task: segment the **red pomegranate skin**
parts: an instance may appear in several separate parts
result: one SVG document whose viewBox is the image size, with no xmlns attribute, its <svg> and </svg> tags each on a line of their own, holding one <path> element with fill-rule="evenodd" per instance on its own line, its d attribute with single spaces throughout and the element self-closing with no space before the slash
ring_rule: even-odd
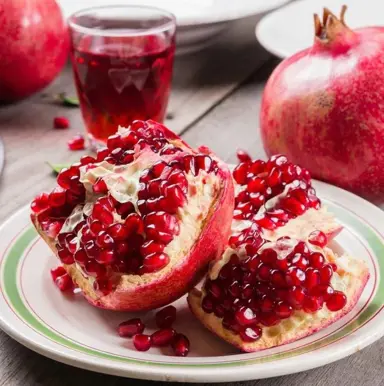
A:
<svg viewBox="0 0 384 386">
<path fill-rule="evenodd" d="M 0 103 L 7 103 L 17 101 L 26 97 L 47 86 L 58 74 L 66 62 L 69 50 L 69 39 L 67 26 L 57 2 L 53 0 L 0 0 Z"/>
<path fill-rule="evenodd" d="M 265 149 L 269 156 L 277 153 L 284 154 L 294 162 L 309 169 L 313 177 L 342 187 L 374 201 L 382 201 L 384 190 L 384 28 L 374 27 L 354 30 L 339 31 L 331 42 L 326 43 L 316 40 L 314 46 L 304 50 L 283 61 L 274 71 L 267 84 L 263 95 L 260 120 L 261 134 Z"/>
</svg>

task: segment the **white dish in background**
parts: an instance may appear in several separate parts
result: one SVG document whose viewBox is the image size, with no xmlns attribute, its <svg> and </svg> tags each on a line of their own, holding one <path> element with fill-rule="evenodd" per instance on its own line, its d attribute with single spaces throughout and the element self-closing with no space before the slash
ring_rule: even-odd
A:
<svg viewBox="0 0 384 386">
<path fill-rule="evenodd" d="M 345 17 L 346 24 L 351 28 L 355 28 L 367 26 L 384 26 L 384 2 L 379 0 L 367 0 L 363 1 L 359 0 L 299 0 L 283 7 L 265 16 L 258 24 L 256 28 L 256 35 L 261 45 L 270 52 L 281 58 L 287 57 L 312 45 L 314 38 L 314 29 L 313 14 L 316 13 L 322 16 L 323 7 L 327 7 L 337 16 L 339 15 L 342 5 L 347 5 L 348 7 Z"/>
<path fill-rule="evenodd" d="M 231 0 L 120 0 L 115 4 L 125 5 L 134 4 L 154 6 L 165 9 L 175 14 L 177 21 L 178 28 L 177 37 L 177 53 L 180 54 L 197 51 L 211 44 L 225 29 L 231 21 L 258 14 L 275 8 L 284 4 L 290 0 L 242 0 L 238 2 Z M 66 17 L 78 10 L 95 6 L 111 5 L 110 0 L 58 0 Z"/>
<path fill-rule="evenodd" d="M 104 373 L 128 377 L 165 381 L 194 382 L 229 382 L 271 377 L 303 371 L 330 363 L 360 350 L 384 335 L 384 212 L 361 198 L 333 186 L 319 182 L 314 182 L 318 194 L 345 228 L 333 243 L 333 247 L 346 251 L 366 261 L 370 269 L 371 277 L 358 303 L 351 312 L 332 325 L 316 333 L 292 343 L 255 353 L 241 353 L 209 332 L 190 314 L 184 297 L 177 301 L 178 315 L 174 329 L 187 335 L 191 342 L 190 355 L 185 358 L 173 357 L 168 349 L 151 348 L 148 352 L 138 352 L 133 347 L 131 339 L 120 338 L 116 331 L 117 324 L 138 314 L 121 313 L 101 310 L 89 305 L 80 294 L 73 296 L 64 296 L 53 283 L 48 270 L 58 264 L 48 246 L 39 238 L 30 221 L 28 205 L 6 221 L 0 229 L 0 327 L 8 334 L 22 344 L 43 355 L 70 365 Z M 151 327 L 154 311 L 139 314 L 149 327 L 146 333 L 154 331 Z"/>
</svg>

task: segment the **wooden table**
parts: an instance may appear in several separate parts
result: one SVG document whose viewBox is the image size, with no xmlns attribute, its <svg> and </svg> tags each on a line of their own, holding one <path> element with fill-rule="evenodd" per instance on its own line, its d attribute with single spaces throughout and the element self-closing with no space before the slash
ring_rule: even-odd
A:
<svg viewBox="0 0 384 386">
<path fill-rule="evenodd" d="M 235 162 L 235 147 L 246 149 L 255 157 L 264 157 L 258 130 L 258 117 L 261 93 L 266 80 L 277 61 L 261 50 L 257 50 L 254 43 L 249 44 L 255 20 L 251 19 L 242 25 L 241 31 L 247 38 L 241 49 L 231 47 L 225 39 L 211 51 L 187 58 L 178 59 L 176 66 L 174 92 L 170 107 L 174 119 L 166 121 L 168 125 L 182 133 L 183 138 L 193 146 L 204 144 L 210 147 L 226 162 Z M 53 186 L 55 180 L 44 162 L 71 162 L 80 155 L 66 150 L 66 140 L 82 129 L 82 122 L 78 109 L 69 109 L 51 103 L 48 94 L 64 91 L 74 92 L 70 72 L 67 68 L 56 82 L 45 91 L 19 104 L 0 108 L 0 133 L 6 146 L 6 166 L 0 181 L 0 222 L 4 221 L 18 208 L 27 204 L 36 193 Z M 149 381 L 140 381 L 103 375 L 71 367 L 40 356 L 19 344 L 0 331 L 0 385 L 56 385 L 151 385 Z M 384 339 L 348 358 L 318 369 L 283 377 L 240 383 L 244 385 L 271 386 L 334 386 L 374 386 L 384 385 Z M 53 116 L 64 115 L 71 119 L 72 129 L 64 131 L 51 130 Z"/>
</svg>

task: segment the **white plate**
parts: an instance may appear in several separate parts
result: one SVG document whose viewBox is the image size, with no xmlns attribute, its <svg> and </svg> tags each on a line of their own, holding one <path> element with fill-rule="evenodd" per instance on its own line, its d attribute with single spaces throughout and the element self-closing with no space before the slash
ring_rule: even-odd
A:
<svg viewBox="0 0 384 386">
<path fill-rule="evenodd" d="M 346 4 L 348 8 L 345 18 L 347 25 L 353 28 L 384 25 L 384 2 L 379 0 L 324 0 L 320 1 L 316 0 L 300 0 L 271 13 L 264 17 L 258 24 L 256 28 L 256 35 L 260 43 L 269 51 L 279 57 L 284 58 L 290 56 L 295 53 L 312 45 L 314 38 L 314 33 L 313 14 L 317 13 L 321 16 L 323 7 L 328 7 L 334 14 L 339 15 L 342 5 Z"/>
<path fill-rule="evenodd" d="M 188 335 L 191 342 L 191 352 L 187 358 L 172 357 L 167 349 L 162 350 L 153 348 L 145 353 L 135 351 L 131 340 L 118 337 L 116 327 L 120 322 L 132 318 L 133 314 L 104 311 L 91 307 L 79 294 L 75 296 L 65 296 L 56 289 L 50 277 L 49 269 L 58 264 L 47 246 L 37 235 L 29 220 L 29 208 L 24 208 L 11 217 L 0 229 L 0 325 L 3 330 L 19 342 L 43 355 L 74 366 L 105 373 L 129 377 L 165 381 L 204 382 L 239 381 L 276 376 L 293 373 L 324 365 L 356 352 L 378 339 L 384 334 L 384 259 L 384 213 L 375 206 L 352 194 L 330 185 L 316 182 L 315 186 L 322 200 L 336 216 L 345 228 L 337 238 L 334 247 L 342 249 L 367 261 L 372 276 L 358 303 L 350 313 L 326 329 L 293 343 L 256 353 L 240 353 L 204 329 L 191 315 L 183 298 L 177 302 L 178 317 L 175 329 Z M 153 312 L 139 314 L 146 321 L 153 321 Z"/>
<path fill-rule="evenodd" d="M 154 6 L 165 9 L 175 14 L 177 21 L 178 28 L 177 37 L 177 54 L 188 53 L 199 50 L 211 44 L 220 33 L 224 31 L 229 22 L 249 16 L 258 14 L 275 8 L 284 4 L 290 0 L 242 0 L 238 3 L 231 0 L 120 0 L 115 4 L 137 4 Z M 94 6 L 107 5 L 112 3 L 108 0 L 58 0 L 66 17 L 78 10 Z"/>
</svg>

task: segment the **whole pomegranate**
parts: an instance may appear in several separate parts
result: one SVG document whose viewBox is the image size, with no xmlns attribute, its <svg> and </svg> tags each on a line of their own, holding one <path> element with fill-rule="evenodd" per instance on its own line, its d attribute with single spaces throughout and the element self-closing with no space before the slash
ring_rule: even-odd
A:
<svg viewBox="0 0 384 386">
<path fill-rule="evenodd" d="M 265 88 L 262 102 L 260 124 L 263 143 L 268 155 L 279 153 L 285 154 L 294 162 L 306 167 L 314 177 L 340 186 L 372 200 L 379 201 L 384 191 L 384 27 L 371 27 L 352 30 L 347 27 L 344 21 L 345 6 L 339 19 L 325 8 L 322 22 L 315 14 L 315 40 L 313 46 L 300 52 L 285 60 L 275 69 Z"/>
<path fill-rule="evenodd" d="M 55 0 L 0 0 L 0 85 L 0 103 L 13 102 L 24 98 L 45 87 L 55 78 L 66 62 L 69 46 L 69 39 L 66 24 L 59 7 Z"/>
</svg>

